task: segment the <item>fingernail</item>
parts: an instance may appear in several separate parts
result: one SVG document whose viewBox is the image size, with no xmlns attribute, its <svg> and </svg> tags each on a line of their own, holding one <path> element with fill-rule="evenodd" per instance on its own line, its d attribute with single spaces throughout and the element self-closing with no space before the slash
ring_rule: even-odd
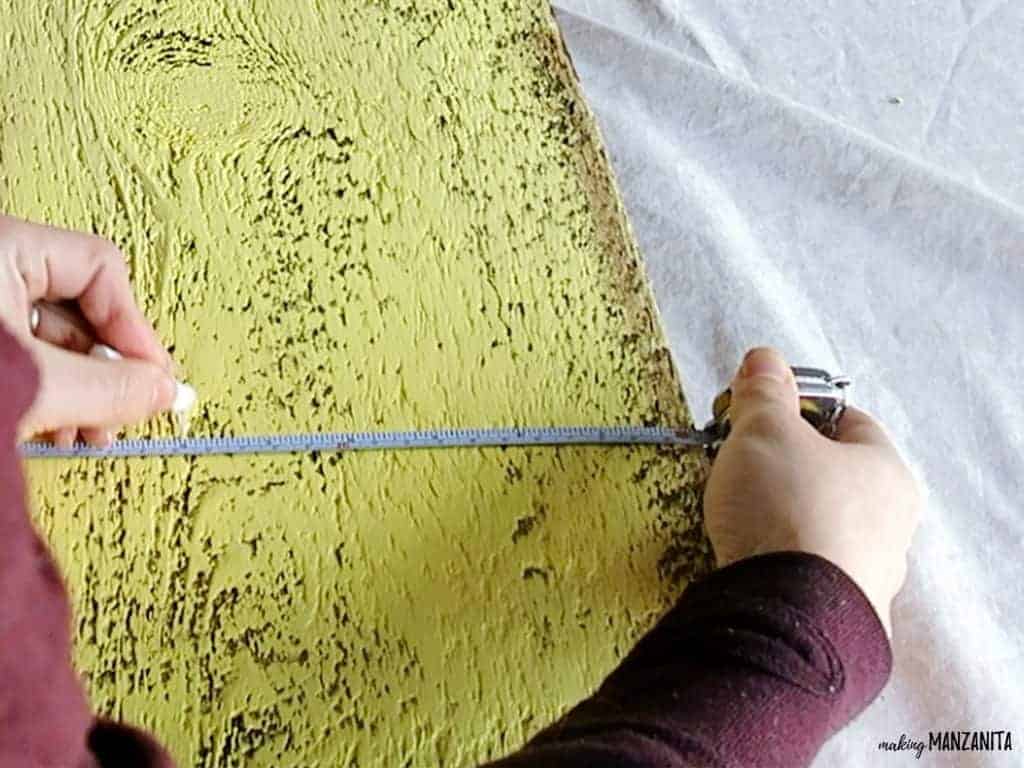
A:
<svg viewBox="0 0 1024 768">
<path fill-rule="evenodd" d="M 784 359 L 776 350 L 765 347 L 751 349 L 745 356 L 740 371 L 740 379 L 746 379 L 761 375 L 781 382 L 786 380 L 790 374 L 790 370 Z"/>
</svg>

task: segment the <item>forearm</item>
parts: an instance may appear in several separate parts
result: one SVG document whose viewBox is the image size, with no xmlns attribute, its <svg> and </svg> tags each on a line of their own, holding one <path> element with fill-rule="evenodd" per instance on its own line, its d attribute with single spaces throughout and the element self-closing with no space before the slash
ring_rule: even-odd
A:
<svg viewBox="0 0 1024 768">
<path fill-rule="evenodd" d="M 48 551 L 33 527 L 26 508 L 24 483 L 16 444 L 19 419 L 33 401 L 38 383 L 36 372 L 25 350 L 0 326 L 0 549 L 0 766 L 15 766 L 87 768 L 105 765 L 130 765 L 142 768 L 170 768 L 170 759 L 152 740 L 139 732 L 111 723 L 96 724 L 70 659 L 70 612 L 63 584 Z"/>
<path fill-rule="evenodd" d="M 61 583 L 51 559 L 35 533 L 25 509 L 25 490 L 16 449 L 18 419 L 31 403 L 38 385 L 35 370 L 18 344 L 0 326 L 0 369 L 3 373 L 4 394 L 0 409 L 0 603 L 3 607 L 0 622 L 0 765 L 89 765 L 85 737 L 92 720 L 84 695 L 70 667 L 69 614 Z"/>
<path fill-rule="evenodd" d="M 528 743 L 521 751 L 491 766 L 502 768 L 612 764 L 635 768 L 701 766 L 792 767 L 808 765 L 824 742 L 872 701 L 887 680 L 891 664 L 890 646 L 876 614 L 855 584 L 832 563 L 808 554 L 781 553 L 743 560 L 688 588 L 678 603 L 641 642 L 596 693 Z"/>
</svg>

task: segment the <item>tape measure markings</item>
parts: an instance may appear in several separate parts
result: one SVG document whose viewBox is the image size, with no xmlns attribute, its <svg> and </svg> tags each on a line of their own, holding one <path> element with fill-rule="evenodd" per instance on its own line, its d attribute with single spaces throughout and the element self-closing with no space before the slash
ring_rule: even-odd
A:
<svg viewBox="0 0 1024 768">
<path fill-rule="evenodd" d="M 36 442 L 25 443 L 20 447 L 24 458 L 110 458 L 294 453 L 475 447 L 583 445 L 656 445 L 701 446 L 706 442 L 701 431 L 664 427 L 579 427 L 480 428 L 403 431 L 318 433 L 272 435 L 141 439 L 118 440 L 105 449 L 81 444 L 67 448 Z"/>
</svg>

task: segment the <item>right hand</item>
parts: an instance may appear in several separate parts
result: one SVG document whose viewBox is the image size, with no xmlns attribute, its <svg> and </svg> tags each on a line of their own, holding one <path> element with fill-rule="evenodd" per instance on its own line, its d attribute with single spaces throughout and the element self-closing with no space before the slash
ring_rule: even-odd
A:
<svg viewBox="0 0 1024 768">
<path fill-rule="evenodd" d="M 798 392 L 791 368 L 777 351 L 763 348 L 750 351 L 732 384 L 730 411 L 731 430 L 714 463 L 705 494 L 705 521 L 719 567 L 756 554 L 779 551 L 804 551 L 824 557 L 839 566 L 864 591 L 890 635 L 890 603 L 905 581 L 908 550 L 921 513 L 922 496 L 916 481 L 879 424 L 862 411 L 848 407 L 840 421 L 836 441 L 825 438 L 800 416 Z"/>
<path fill-rule="evenodd" d="M 99 237 L 31 223 L 0 215 L 0 321 L 31 353 L 40 373 L 40 388 L 34 402 L 19 428 L 23 437 L 45 434 L 59 444 L 70 445 L 79 434 L 90 443 L 101 445 L 111 442 L 113 430 L 170 409 L 176 392 L 171 359 L 134 299 L 124 258 L 114 244 Z M 123 352 L 125 359 L 116 361 L 99 360 L 86 354 L 97 341 Z M 30 322 L 34 306 L 39 312 L 39 326 L 33 329 Z"/>
</svg>

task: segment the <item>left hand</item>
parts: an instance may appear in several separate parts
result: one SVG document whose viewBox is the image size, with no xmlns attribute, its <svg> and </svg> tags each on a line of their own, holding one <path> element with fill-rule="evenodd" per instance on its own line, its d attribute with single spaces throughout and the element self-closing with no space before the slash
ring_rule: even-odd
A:
<svg viewBox="0 0 1024 768">
<path fill-rule="evenodd" d="M 890 605 L 905 580 L 909 548 L 921 514 L 923 499 L 919 485 L 880 425 L 864 412 L 849 407 L 840 420 L 835 441 L 826 438 L 801 417 L 797 384 L 788 363 L 773 349 L 756 349 L 749 352 L 731 387 L 731 431 L 716 459 L 705 492 L 705 521 L 719 566 L 766 552 L 799 551 L 815 554 L 835 563 L 861 588 L 890 634 Z"/>
<path fill-rule="evenodd" d="M 32 354 L 40 373 L 40 392 L 19 428 L 23 437 L 47 434 L 58 444 L 69 445 L 79 436 L 91 444 L 104 445 L 112 440 L 112 430 L 170 409 L 176 391 L 171 359 L 134 300 L 124 257 L 113 243 L 100 237 L 31 223 L 0 214 L 0 321 Z M 123 353 L 125 360 L 107 361 L 87 356 L 91 347 L 99 341 Z M 32 329 L 33 306 L 38 309 L 38 326 Z"/>
</svg>

